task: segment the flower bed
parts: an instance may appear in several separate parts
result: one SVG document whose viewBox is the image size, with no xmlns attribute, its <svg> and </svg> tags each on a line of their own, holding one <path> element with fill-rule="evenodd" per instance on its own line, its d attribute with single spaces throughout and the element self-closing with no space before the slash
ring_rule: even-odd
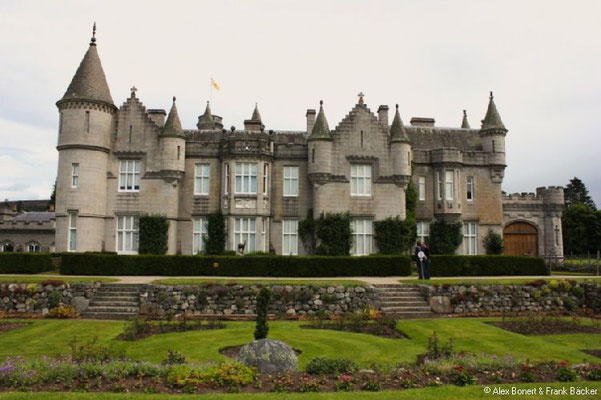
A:
<svg viewBox="0 0 601 400">
<path fill-rule="evenodd" d="M 397 329 L 397 320 L 393 317 L 368 308 L 361 313 L 346 313 L 338 315 L 329 314 L 327 315 L 323 314 L 309 320 L 309 324 L 300 326 L 304 329 L 325 329 L 367 334 L 381 337 L 402 339 L 409 337 L 404 333 Z"/>
<path fill-rule="evenodd" d="M 125 325 L 124 332 L 116 338 L 120 340 L 131 341 L 140 340 L 154 335 L 175 332 L 182 332 L 204 330 L 221 329 L 225 329 L 225 323 L 215 319 L 203 322 L 203 320 L 199 319 L 191 321 L 187 319 L 182 319 L 176 322 L 164 321 L 158 323 L 147 320 L 139 319 L 134 319 Z"/>
<path fill-rule="evenodd" d="M 13 330 L 21 327 L 27 325 L 27 323 L 20 322 L 0 321 L 0 332 L 5 332 Z"/>
<path fill-rule="evenodd" d="M 525 335 L 542 335 L 565 334 L 596 333 L 601 333 L 600 322 L 591 320 L 591 325 L 583 324 L 582 319 L 575 317 L 571 319 L 554 316 L 528 315 L 523 317 L 507 319 L 503 318 L 502 322 L 491 322 L 490 324 L 509 331 Z"/>
</svg>

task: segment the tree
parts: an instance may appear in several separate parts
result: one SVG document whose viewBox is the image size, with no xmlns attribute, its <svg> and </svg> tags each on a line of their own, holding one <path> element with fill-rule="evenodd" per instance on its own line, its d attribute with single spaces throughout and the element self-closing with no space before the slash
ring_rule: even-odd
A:
<svg viewBox="0 0 601 400">
<path fill-rule="evenodd" d="M 53 206 L 54 208 L 56 205 L 56 180 L 55 180 L 51 194 L 50 199 L 49 205 Z"/>
<path fill-rule="evenodd" d="M 596 206 L 590 195 L 586 186 L 578 177 L 574 177 L 566 187 L 565 186 L 564 193 L 565 204 L 567 208 L 568 207 L 573 204 L 578 203 L 583 204 L 591 209 L 596 210 Z"/>
<path fill-rule="evenodd" d="M 591 207 L 581 203 L 573 203 L 566 208 L 563 213 L 562 224 L 564 251 L 565 254 L 585 254 L 588 252 L 595 252 L 601 248 L 601 211 L 594 210 Z"/>
<path fill-rule="evenodd" d="M 429 237 L 430 251 L 433 254 L 454 254 L 456 250 L 461 243 L 463 238 L 462 231 L 462 224 L 459 222 L 450 224 L 442 220 L 430 224 L 430 233 Z"/>
<path fill-rule="evenodd" d="M 166 217 L 159 215 L 146 215 L 139 218 L 139 254 L 166 254 L 168 247 L 168 235 L 169 221 L 167 221 Z"/>
<path fill-rule="evenodd" d="M 485 249 L 487 255 L 498 255 L 503 253 L 504 248 L 504 244 L 502 236 L 498 233 L 495 232 L 491 229 L 489 229 L 486 235 L 483 239 L 483 245 Z"/>
<path fill-rule="evenodd" d="M 299 223 L 299 235 L 306 249 L 320 255 L 339 256 L 348 255 L 352 246 L 352 238 L 351 219 L 349 213 L 321 213 L 317 219 L 313 218 L 312 210 L 309 210 L 307 217 Z"/>
<path fill-rule="evenodd" d="M 307 254 L 313 254 L 315 247 L 315 221 L 313 217 L 313 209 L 309 209 L 307 215 L 305 219 L 299 221 L 298 228 L 298 233 L 304 246 L 305 250 Z"/>
<path fill-rule="evenodd" d="M 257 306 L 256 327 L 254 332 L 254 336 L 255 340 L 265 339 L 267 337 L 269 329 L 267 322 L 268 308 L 271 296 L 271 292 L 269 288 L 263 287 L 257 296 Z"/>
<path fill-rule="evenodd" d="M 410 219 L 402 220 L 398 216 L 394 217 L 389 217 L 381 221 L 374 221 L 374 238 L 377 244 L 379 252 L 383 254 L 397 254 L 407 252 L 411 247 L 416 239 L 415 224 L 414 220 Z"/>
<path fill-rule="evenodd" d="M 220 210 L 207 216 L 207 234 L 203 236 L 205 247 L 205 253 L 209 255 L 217 255 L 225 253 L 227 234 L 225 223 L 225 218 Z"/>
</svg>

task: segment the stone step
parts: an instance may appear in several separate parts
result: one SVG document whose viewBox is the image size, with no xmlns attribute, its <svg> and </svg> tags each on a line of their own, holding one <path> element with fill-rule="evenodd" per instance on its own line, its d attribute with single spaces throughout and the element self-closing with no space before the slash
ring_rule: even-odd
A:
<svg viewBox="0 0 601 400">
<path fill-rule="evenodd" d="M 418 287 L 417 285 L 413 284 L 375 284 L 377 285 L 373 285 L 377 288 L 404 288 L 411 287 L 415 288 Z"/>
<path fill-rule="evenodd" d="M 102 294 L 98 294 L 92 297 L 93 300 L 97 299 L 100 300 L 106 300 L 125 301 L 139 301 L 139 296 L 121 295 L 117 296 Z"/>
<path fill-rule="evenodd" d="M 381 301 L 380 303 L 381 307 L 385 307 L 406 306 L 425 306 L 429 307 L 427 303 L 426 302 L 422 300 L 422 301 L 401 302 L 395 301 Z"/>
<path fill-rule="evenodd" d="M 133 287 L 113 286 L 108 287 L 104 286 L 102 286 L 97 289 L 97 291 L 112 292 L 117 292 L 121 291 L 126 292 L 139 292 L 143 290 L 141 288 Z"/>
<path fill-rule="evenodd" d="M 420 305 L 416 306 L 399 306 L 381 307 L 382 312 L 405 311 L 430 311 L 430 307 L 426 305 Z"/>
<path fill-rule="evenodd" d="M 131 284 L 125 283 L 105 283 L 101 285 L 101 288 L 112 288 L 116 287 L 123 288 L 135 288 L 139 289 L 144 287 L 146 285 L 141 284 L 137 284 L 129 283 Z"/>
<path fill-rule="evenodd" d="M 139 307 L 139 302 L 130 301 L 126 301 L 102 300 L 98 300 L 94 299 L 90 301 L 89 306 L 92 307 L 96 306 L 101 307 Z"/>
<path fill-rule="evenodd" d="M 375 290 L 379 293 L 388 293 L 392 292 L 407 293 L 409 292 L 414 293 L 412 292 L 418 293 L 422 293 L 421 289 L 417 288 L 379 288 Z"/>
<path fill-rule="evenodd" d="M 111 313 L 89 312 L 82 313 L 82 317 L 88 319 L 92 319 L 115 320 L 128 320 L 136 318 L 138 315 L 138 313 L 123 312 Z"/>
<path fill-rule="evenodd" d="M 122 296 L 135 297 L 139 297 L 140 293 L 136 292 L 97 292 L 96 291 L 95 296 Z"/>
<path fill-rule="evenodd" d="M 437 316 L 433 313 L 429 312 L 403 312 L 401 313 L 390 313 L 390 315 L 392 315 L 397 318 L 403 319 L 422 318 L 432 318 Z"/>
<path fill-rule="evenodd" d="M 426 297 L 420 294 L 408 293 L 380 293 L 382 294 L 378 294 L 378 297 L 382 299 L 395 298 L 420 298 L 422 299 Z"/>
<path fill-rule="evenodd" d="M 129 313 L 133 313 L 137 314 L 139 311 L 139 307 L 136 306 L 130 307 L 108 306 L 89 306 L 85 312 L 88 313 L 92 312 L 101 313 L 122 313 L 124 312 Z"/>
</svg>

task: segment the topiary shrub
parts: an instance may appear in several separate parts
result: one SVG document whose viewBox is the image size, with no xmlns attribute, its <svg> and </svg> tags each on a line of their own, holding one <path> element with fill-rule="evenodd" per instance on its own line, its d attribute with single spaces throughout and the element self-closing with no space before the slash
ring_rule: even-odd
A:
<svg viewBox="0 0 601 400">
<path fill-rule="evenodd" d="M 416 237 L 415 222 L 408 219 L 402 220 L 398 216 L 394 217 L 389 217 L 381 221 L 374 221 L 374 238 L 377 244 L 379 252 L 383 254 L 396 254 L 403 253 L 409 250 L 415 241 Z"/>
<path fill-rule="evenodd" d="M 220 210 L 207 216 L 207 234 L 203 238 L 205 245 L 205 253 L 209 255 L 219 255 L 225 253 L 227 234 L 225 218 Z"/>
<path fill-rule="evenodd" d="M 348 212 L 342 213 L 325 213 L 321 212 L 320 216 L 315 222 L 315 234 L 319 243 L 316 249 L 316 253 L 320 255 L 337 256 L 344 256 L 349 255 L 352 245 L 352 234 L 350 214 Z"/>
<path fill-rule="evenodd" d="M 462 232 L 462 225 L 460 222 L 454 223 L 448 223 L 443 220 L 430 224 L 430 232 L 429 241 L 431 254 L 454 254 L 456 250 L 462 242 L 463 237 Z"/>
<path fill-rule="evenodd" d="M 167 243 L 169 223 L 166 218 L 166 217 L 158 215 L 146 215 L 139 218 L 139 247 L 138 252 L 141 254 L 166 254 L 168 247 Z"/>
<path fill-rule="evenodd" d="M 270 289 L 266 288 L 262 288 L 257 296 L 257 309 L 256 326 L 254 334 L 255 340 L 265 339 L 267 337 L 269 329 L 267 322 L 267 315 L 269 303 L 271 295 Z"/>
<path fill-rule="evenodd" d="M 502 236 L 498 233 L 494 232 L 490 227 L 486 235 L 483 239 L 483 245 L 485 249 L 487 255 L 499 255 L 503 253 L 504 249 L 504 244 Z"/>
</svg>

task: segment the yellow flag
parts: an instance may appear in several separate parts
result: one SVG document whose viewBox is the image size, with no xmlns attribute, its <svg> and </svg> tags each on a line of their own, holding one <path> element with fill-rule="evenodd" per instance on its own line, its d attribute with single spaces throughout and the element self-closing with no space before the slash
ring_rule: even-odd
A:
<svg viewBox="0 0 601 400">
<path fill-rule="evenodd" d="M 211 84 L 214 89 L 219 90 L 220 90 L 220 86 L 215 82 L 213 78 L 211 78 Z"/>
</svg>

